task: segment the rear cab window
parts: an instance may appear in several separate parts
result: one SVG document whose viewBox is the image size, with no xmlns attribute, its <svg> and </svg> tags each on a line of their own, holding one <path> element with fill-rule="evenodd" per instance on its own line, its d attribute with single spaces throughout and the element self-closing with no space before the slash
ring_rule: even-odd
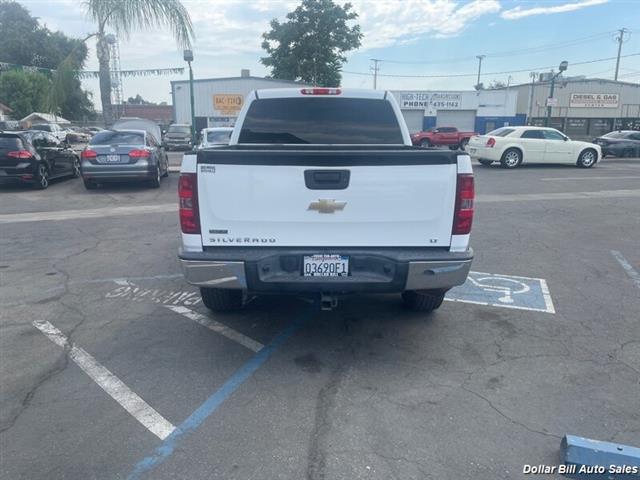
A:
<svg viewBox="0 0 640 480">
<path fill-rule="evenodd" d="M 401 129 L 392 106 L 388 100 L 355 98 L 305 98 L 295 97 L 293 98 L 271 98 L 254 100 L 249 107 L 240 132 L 238 143 L 243 144 L 392 144 L 400 145 L 404 143 Z"/>
<path fill-rule="evenodd" d="M 232 131 L 209 131 L 206 135 L 206 139 L 207 143 L 214 144 L 228 144 L 231 136 Z"/>
<path fill-rule="evenodd" d="M 101 131 L 92 138 L 89 143 L 91 145 L 114 145 L 118 144 L 133 145 L 143 145 L 145 142 L 143 133 L 120 131 Z"/>
</svg>

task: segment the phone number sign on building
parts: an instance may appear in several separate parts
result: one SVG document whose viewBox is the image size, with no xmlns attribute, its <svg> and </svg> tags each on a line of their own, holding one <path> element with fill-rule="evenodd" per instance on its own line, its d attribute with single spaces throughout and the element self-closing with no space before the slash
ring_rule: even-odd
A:
<svg viewBox="0 0 640 480">
<path fill-rule="evenodd" d="M 428 110 L 435 109 L 451 109 L 453 110 L 462 108 L 462 95 L 457 93 L 444 93 L 410 92 L 402 92 L 399 96 L 400 109 Z"/>
<path fill-rule="evenodd" d="M 242 107 L 244 102 L 244 96 L 239 94 L 217 94 L 213 96 L 213 102 L 214 110 L 221 113 L 224 116 L 236 116 Z"/>
<path fill-rule="evenodd" d="M 619 94 L 589 93 L 572 93 L 570 97 L 570 107 L 581 108 L 617 108 L 619 105 Z"/>
</svg>

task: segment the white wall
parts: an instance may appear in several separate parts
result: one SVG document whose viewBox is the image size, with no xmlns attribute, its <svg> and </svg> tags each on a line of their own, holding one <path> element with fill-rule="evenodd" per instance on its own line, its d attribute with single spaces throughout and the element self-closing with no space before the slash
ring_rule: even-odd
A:
<svg viewBox="0 0 640 480">
<path fill-rule="evenodd" d="M 265 79 L 254 77 L 237 77 L 225 79 L 194 80 L 194 108 L 196 117 L 221 117 L 226 115 L 213 109 L 213 96 L 217 94 L 239 94 L 245 98 L 252 90 L 270 88 L 290 88 L 300 84 L 292 82 Z M 189 84 L 188 80 L 178 82 L 172 82 L 172 87 L 175 117 L 175 122 L 191 124 Z"/>
</svg>

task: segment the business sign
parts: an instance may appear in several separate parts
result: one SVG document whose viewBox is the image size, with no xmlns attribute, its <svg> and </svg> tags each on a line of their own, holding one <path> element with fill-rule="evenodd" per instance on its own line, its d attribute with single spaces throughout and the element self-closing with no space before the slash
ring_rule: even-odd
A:
<svg viewBox="0 0 640 480">
<path fill-rule="evenodd" d="M 221 113 L 221 116 L 237 116 L 243 105 L 244 99 L 243 95 L 237 94 L 218 94 L 213 96 L 213 109 Z"/>
<path fill-rule="evenodd" d="M 453 110 L 462 109 L 462 95 L 458 93 L 434 92 L 401 92 L 399 95 L 400 108 L 407 110 Z"/>
<path fill-rule="evenodd" d="M 570 107 L 581 108 L 617 108 L 619 105 L 619 94 L 589 93 L 574 93 L 570 95 Z"/>
</svg>

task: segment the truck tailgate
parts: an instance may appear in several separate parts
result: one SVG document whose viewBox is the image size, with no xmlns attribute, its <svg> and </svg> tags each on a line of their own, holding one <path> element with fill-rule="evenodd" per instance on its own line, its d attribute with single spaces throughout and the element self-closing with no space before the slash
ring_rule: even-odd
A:
<svg viewBox="0 0 640 480">
<path fill-rule="evenodd" d="M 250 148 L 232 147 L 199 152 L 197 169 L 200 218 L 203 245 L 328 247 L 343 246 L 448 247 L 450 243 L 456 189 L 457 155 L 453 152 L 428 151 L 410 147 L 346 149 L 342 147 L 318 147 L 272 148 L 255 146 Z"/>
</svg>

